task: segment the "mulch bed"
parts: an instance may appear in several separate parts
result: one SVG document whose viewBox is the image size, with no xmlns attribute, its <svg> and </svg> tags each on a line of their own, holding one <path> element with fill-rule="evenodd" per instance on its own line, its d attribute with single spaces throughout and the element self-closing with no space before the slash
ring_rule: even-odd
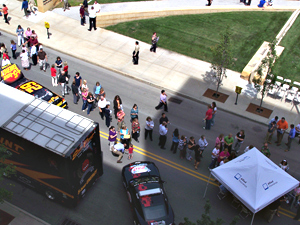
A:
<svg viewBox="0 0 300 225">
<path fill-rule="evenodd" d="M 3 212 L 0 208 L 0 224 L 3 225 L 8 225 L 15 217 L 9 214 L 4 211 Z"/>
<path fill-rule="evenodd" d="M 247 109 L 245 110 L 248 112 L 258 115 L 263 117 L 268 118 L 270 117 L 273 111 L 274 110 L 272 110 L 262 107 L 261 108 L 263 111 L 259 113 L 260 112 L 257 112 L 258 107 L 259 109 L 259 105 L 257 105 L 250 103 Z"/>
<path fill-rule="evenodd" d="M 204 96 L 206 97 L 222 103 L 224 103 L 227 99 L 230 96 L 228 95 L 227 95 L 221 92 L 218 92 L 219 97 L 218 95 L 217 99 L 215 96 L 213 96 L 216 92 L 216 90 L 213 90 L 208 88 L 203 95 Z"/>
</svg>

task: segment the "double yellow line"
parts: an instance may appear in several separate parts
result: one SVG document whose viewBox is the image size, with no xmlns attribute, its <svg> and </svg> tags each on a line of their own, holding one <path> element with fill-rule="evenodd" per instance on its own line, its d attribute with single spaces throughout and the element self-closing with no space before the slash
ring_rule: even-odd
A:
<svg viewBox="0 0 300 225">
<path fill-rule="evenodd" d="M 206 182 L 209 178 L 209 177 L 202 174 L 196 171 L 185 167 L 181 165 L 169 160 L 157 155 L 153 153 L 136 146 L 134 146 L 134 151 L 140 154 L 159 162 L 171 167 L 182 172 L 192 176 L 198 179 L 202 180 Z M 100 136 L 107 139 L 108 138 L 108 134 L 101 131 L 100 132 Z M 214 179 L 210 178 L 209 182 L 211 184 L 215 186 L 219 186 L 214 182 Z"/>
<path fill-rule="evenodd" d="M 134 151 L 140 154 L 159 162 L 171 167 L 184 173 L 206 182 L 208 181 L 209 177 L 202 174 L 196 171 L 183 166 L 162 157 L 153 153 L 136 146 L 135 145 Z M 290 218 L 294 218 L 296 214 L 286 209 L 284 209 L 280 207 L 279 210 L 280 213 Z M 101 131 L 100 132 L 100 137 L 107 139 L 108 138 L 108 134 Z M 219 186 L 219 185 L 215 183 L 213 178 L 210 178 L 209 183 L 215 186 Z"/>
</svg>

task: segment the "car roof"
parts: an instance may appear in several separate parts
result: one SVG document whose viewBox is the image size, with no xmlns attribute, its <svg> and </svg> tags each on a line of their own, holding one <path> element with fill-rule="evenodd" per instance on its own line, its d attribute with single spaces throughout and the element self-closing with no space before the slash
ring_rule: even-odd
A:
<svg viewBox="0 0 300 225">
<path fill-rule="evenodd" d="M 128 182 L 133 179 L 140 178 L 138 177 L 156 176 L 160 177 L 159 171 L 155 164 L 153 162 L 147 161 L 140 161 L 138 162 L 134 162 L 127 165 L 123 167 L 123 171 L 122 172 L 127 182 Z"/>
</svg>

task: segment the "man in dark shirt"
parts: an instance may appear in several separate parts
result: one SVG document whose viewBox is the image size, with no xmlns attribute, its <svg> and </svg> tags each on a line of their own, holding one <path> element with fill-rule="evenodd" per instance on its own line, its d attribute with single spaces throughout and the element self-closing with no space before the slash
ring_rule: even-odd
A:
<svg viewBox="0 0 300 225">
<path fill-rule="evenodd" d="M 170 123 L 168 119 L 165 114 L 166 113 L 162 113 L 162 116 L 159 121 L 161 125 L 163 122 L 166 122 L 166 124 Z"/>
<path fill-rule="evenodd" d="M 276 123 L 276 121 L 272 121 L 268 126 L 268 129 L 267 134 L 265 140 L 265 142 L 269 143 L 270 145 L 271 143 L 271 141 L 273 134 L 277 128 Z"/>
<path fill-rule="evenodd" d="M 68 93 L 66 82 L 67 77 L 64 71 L 62 71 L 61 75 L 59 77 L 58 82 L 60 83 L 62 90 L 61 88 L 62 94 L 62 95 L 64 98 L 65 94 L 69 94 Z"/>
<path fill-rule="evenodd" d="M 83 27 L 86 22 L 85 19 L 85 12 L 84 5 L 81 5 L 80 10 L 81 24 Z"/>
<path fill-rule="evenodd" d="M 87 14 L 89 13 L 88 10 L 88 2 L 89 1 L 85 0 L 83 2 L 84 9 Z"/>
<path fill-rule="evenodd" d="M 46 63 L 48 60 L 47 61 L 47 56 L 46 52 L 43 51 L 43 48 L 40 48 L 39 52 L 38 50 L 37 60 L 39 64 L 40 68 L 40 70 L 44 70 L 45 73 L 46 71 Z"/>
</svg>

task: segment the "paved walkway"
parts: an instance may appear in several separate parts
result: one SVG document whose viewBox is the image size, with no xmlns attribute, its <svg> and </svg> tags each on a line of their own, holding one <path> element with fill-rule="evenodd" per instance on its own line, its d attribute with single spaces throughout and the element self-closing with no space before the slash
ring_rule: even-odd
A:
<svg viewBox="0 0 300 225">
<path fill-rule="evenodd" d="M 0 224 L 3 225 L 9 224 L 10 225 L 50 225 L 50 224 L 38 218 L 19 208 L 7 202 L 5 200 L 3 204 L 0 204 L 0 216 L 1 214 L 0 220 Z M 5 212 L 6 213 L 5 215 L 1 213 L 1 210 Z"/>
<path fill-rule="evenodd" d="M 210 104 L 212 100 L 202 96 L 207 88 L 216 89 L 209 63 L 172 52 L 158 47 L 156 54 L 148 52 L 150 47 L 149 43 L 140 42 L 140 60 L 139 65 L 133 65 L 131 55 L 134 48 L 135 40 L 100 28 L 97 31 L 87 32 L 87 26 L 80 26 L 78 12 L 80 7 L 73 7 L 65 12 L 60 9 L 49 11 L 43 14 L 39 12 L 37 16 L 32 15 L 27 20 L 23 15 L 21 8 L 21 2 L 16 0 L 0 0 L 1 6 L 4 2 L 8 7 L 9 11 L 10 25 L 5 24 L 4 21 L 0 21 L 0 29 L 9 33 L 14 34 L 16 29 L 19 24 L 24 28 L 30 27 L 35 30 L 39 37 L 39 41 L 44 45 L 73 56 L 120 73 L 124 75 L 168 90 L 174 92 L 170 95 L 181 95 L 195 100 L 201 102 Z M 217 103 L 219 109 L 225 110 L 242 116 L 258 122 L 266 123 L 270 120 L 245 111 L 250 103 L 259 104 L 260 100 L 256 93 L 255 89 L 244 80 L 240 79 L 240 73 L 228 70 L 228 78 L 224 80 L 223 84 L 219 91 L 229 95 L 228 100 L 224 103 Z M 177 0 L 166 0 L 162 1 L 107 4 L 102 6 L 103 12 L 118 11 L 165 8 L 186 6 L 204 6 L 207 1 L 191 0 L 187 1 Z M 300 121 L 298 107 L 288 103 L 268 97 L 266 97 L 263 106 L 273 110 L 271 117 L 277 116 L 285 116 L 288 122 L 296 124 Z M 216 6 L 225 5 L 233 7 L 245 7 L 237 0 L 214 0 L 212 7 Z M 277 6 L 300 6 L 300 1 L 293 1 L 275 0 Z M 238 105 L 234 104 L 236 97 L 234 90 L 236 85 L 243 87 L 243 91 L 239 98 Z M 45 20 L 50 23 L 51 38 L 47 40 L 46 31 L 44 24 Z M 254 0 L 249 8 L 255 8 L 259 0 Z M 6 202 L 2 207 L 10 207 Z M 21 212 L 20 215 L 25 216 Z"/>
</svg>

